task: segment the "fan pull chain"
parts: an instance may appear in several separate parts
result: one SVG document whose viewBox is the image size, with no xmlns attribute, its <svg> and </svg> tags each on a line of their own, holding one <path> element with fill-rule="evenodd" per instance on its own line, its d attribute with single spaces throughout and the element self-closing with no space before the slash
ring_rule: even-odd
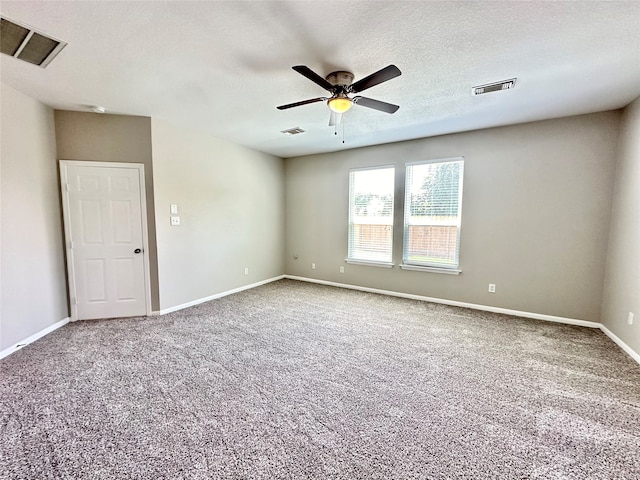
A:
<svg viewBox="0 0 640 480">
<path fill-rule="evenodd" d="M 338 126 L 341 125 L 342 125 L 342 142 L 344 145 L 345 141 L 345 131 L 344 120 L 342 117 L 340 121 L 341 122 L 334 124 L 334 135 L 337 136 L 338 136 Z"/>
</svg>

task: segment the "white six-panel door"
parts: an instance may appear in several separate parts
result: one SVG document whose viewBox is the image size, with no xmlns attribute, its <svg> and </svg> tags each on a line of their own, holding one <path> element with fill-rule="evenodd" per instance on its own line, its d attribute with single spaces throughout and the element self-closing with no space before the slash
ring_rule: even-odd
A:
<svg viewBox="0 0 640 480">
<path fill-rule="evenodd" d="M 60 161 L 61 181 L 65 227 L 72 319 L 87 319 L 141 316 L 150 312 L 148 296 L 148 268 L 146 258 L 146 224 L 144 188 L 144 170 L 142 164 Z"/>
</svg>

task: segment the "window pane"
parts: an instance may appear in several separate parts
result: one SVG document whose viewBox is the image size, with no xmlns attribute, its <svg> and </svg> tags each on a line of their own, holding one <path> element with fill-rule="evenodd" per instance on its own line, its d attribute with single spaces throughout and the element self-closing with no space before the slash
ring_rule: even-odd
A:
<svg viewBox="0 0 640 480">
<path fill-rule="evenodd" d="M 393 210 L 394 182 L 394 167 L 384 167 L 375 169 L 355 170 L 350 172 L 349 236 L 348 253 L 348 259 L 387 262 L 392 262 Z"/>
<path fill-rule="evenodd" d="M 452 161 L 434 162 L 406 165 L 405 206 L 405 228 L 403 261 L 407 264 L 433 266 L 448 268 L 457 268 L 458 262 L 463 171 L 463 161 L 457 159 Z"/>
</svg>

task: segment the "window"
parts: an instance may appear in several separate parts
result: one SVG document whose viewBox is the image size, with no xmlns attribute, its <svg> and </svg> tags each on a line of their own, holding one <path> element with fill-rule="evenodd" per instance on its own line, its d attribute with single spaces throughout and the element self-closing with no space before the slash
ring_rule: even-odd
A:
<svg viewBox="0 0 640 480">
<path fill-rule="evenodd" d="M 353 170 L 350 172 L 349 205 L 348 262 L 356 263 L 360 262 L 392 267 L 393 212 L 394 208 L 394 179 L 395 171 L 394 167 L 386 167 Z"/>
<path fill-rule="evenodd" d="M 457 158 L 406 164 L 404 228 L 403 268 L 412 269 L 434 268 L 448 270 L 452 273 L 459 273 L 459 247 L 463 174 L 463 158 Z"/>
</svg>

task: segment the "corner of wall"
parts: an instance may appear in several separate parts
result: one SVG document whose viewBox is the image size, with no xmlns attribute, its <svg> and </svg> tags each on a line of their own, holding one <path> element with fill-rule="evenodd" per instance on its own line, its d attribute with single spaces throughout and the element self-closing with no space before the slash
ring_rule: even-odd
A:
<svg viewBox="0 0 640 480">
<path fill-rule="evenodd" d="M 56 324 L 68 316 L 67 288 L 62 227 L 54 119 L 53 109 L 3 83 L 1 87 L 1 121 L 0 125 L 1 147 L 1 172 L 0 185 L 1 205 L 0 222 L 2 229 L 0 256 L 0 317 L 0 352 Z"/>
<path fill-rule="evenodd" d="M 606 271 L 603 286 L 603 299 L 601 313 L 601 321 L 605 332 L 619 344 L 625 345 L 637 355 L 640 355 L 640 293 L 640 217 L 638 209 L 640 201 L 640 116 L 640 96 L 623 110 L 619 134 L 617 155 L 616 176 L 613 198 L 611 219 L 606 257 Z M 633 321 L 629 318 L 633 313 Z"/>
</svg>

